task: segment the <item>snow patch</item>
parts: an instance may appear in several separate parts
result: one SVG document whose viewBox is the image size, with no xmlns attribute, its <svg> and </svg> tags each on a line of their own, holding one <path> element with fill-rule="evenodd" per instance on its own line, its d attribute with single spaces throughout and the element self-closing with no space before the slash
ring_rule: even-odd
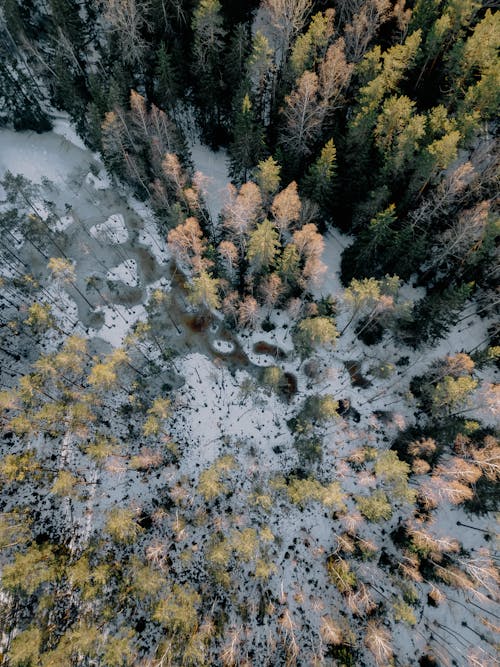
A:
<svg viewBox="0 0 500 667">
<path fill-rule="evenodd" d="M 139 244 L 147 247 L 150 249 L 159 265 L 166 264 L 170 258 L 165 239 L 159 234 L 157 225 L 152 210 L 144 203 L 139 201 L 131 196 L 128 200 L 130 207 L 140 216 L 144 223 L 143 229 L 139 231 L 138 240 Z"/>
<path fill-rule="evenodd" d="M 97 308 L 96 311 L 104 313 L 104 325 L 96 332 L 96 336 L 108 342 L 114 347 L 120 347 L 131 328 L 137 321 L 144 321 L 147 317 L 147 313 L 145 308 L 142 304 L 129 308 L 115 303 L 114 307 L 106 306 Z"/>
<path fill-rule="evenodd" d="M 206 205 L 213 221 L 217 221 L 219 215 L 228 198 L 227 187 L 230 181 L 227 166 L 228 157 L 226 152 L 222 149 L 215 153 L 207 147 L 195 142 L 191 147 L 191 155 L 196 168 L 200 172 L 208 178 L 207 189 L 203 192 Z"/>
<path fill-rule="evenodd" d="M 133 259 L 128 259 L 108 271 L 106 277 L 108 280 L 121 281 L 125 284 L 131 287 L 136 287 L 138 283 L 137 261 Z"/>
<path fill-rule="evenodd" d="M 128 231 L 126 227 L 123 215 L 118 213 L 110 216 L 105 222 L 92 226 L 89 231 L 92 237 L 98 240 L 108 242 L 114 244 L 120 244 L 125 243 L 128 239 Z"/>
<path fill-rule="evenodd" d="M 340 278 L 341 258 L 344 249 L 354 241 L 353 237 L 346 235 L 335 229 L 336 230 L 329 230 L 324 236 L 325 247 L 321 258 L 328 268 L 321 285 L 312 290 L 313 295 L 318 298 L 322 296 L 330 296 L 337 297 L 342 295 L 344 290 L 341 284 Z"/>
<path fill-rule="evenodd" d="M 213 348 L 217 351 L 226 354 L 233 352 L 235 347 L 233 343 L 229 341 L 226 341 L 221 339 L 217 339 L 212 342 Z"/>
<path fill-rule="evenodd" d="M 99 171 L 97 176 L 91 172 L 87 173 L 85 179 L 85 183 L 92 186 L 97 190 L 103 190 L 111 188 L 111 180 L 109 176 L 106 171 L 103 169 Z"/>
<path fill-rule="evenodd" d="M 75 222 L 73 216 L 69 215 L 65 216 L 61 216 L 54 221 L 50 223 L 50 228 L 54 231 L 62 232 L 66 230 L 69 226 Z"/>
<path fill-rule="evenodd" d="M 86 151 L 87 148 L 83 141 L 79 136 L 69 120 L 63 117 L 52 119 L 53 132 L 61 136 L 78 148 Z"/>
</svg>

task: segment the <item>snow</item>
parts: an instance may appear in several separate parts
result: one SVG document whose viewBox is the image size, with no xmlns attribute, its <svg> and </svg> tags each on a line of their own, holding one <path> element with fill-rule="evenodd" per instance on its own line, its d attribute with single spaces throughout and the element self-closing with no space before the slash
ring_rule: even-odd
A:
<svg viewBox="0 0 500 667">
<path fill-rule="evenodd" d="M 55 231 L 62 232 L 66 231 L 67 228 L 75 222 L 74 218 L 70 215 L 58 217 L 55 221 L 50 223 L 50 227 Z"/>
<path fill-rule="evenodd" d="M 0 174 L 8 170 L 15 174 L 21 174 L 26 178 L 36 183 L 41 183 L 44 178 L 59 183 L 63 183 L 71 172 L 85 163 L 91 162 L 91 157 L 88 151 L 76 146 L 64 137 L 52 132 L 41 134 L 33 132 L 18 132 L 5 128 L 0 128 Z"/>
<path fill-rule="evenodd" d="M 129 197 L 128 202 L 131 208 L 141 217 L 143 224 L 143 228 L 139 231 L 138 242 L 151 250 L 155 258 L 156 262 L 160 265 L 165 265 L 169 260 L 170 256 L 165 239 L 160 234 L 152 211 L 146 204 L 133 197 Z"/>
<path fill-rule="evenodd" d="M 324 250 L 322 256 L 322 261 L 326 264 L 328 268 L 323 280 L 319 286 L 313 289 L 313 293 L 316 298 L 323 296 L 331 296 L 336 297 L 341 296 L 344 291 L 340 279 L 341 257 L 343 250 L 353 242 L 354 237 L 343 234 L 338 230 L 334 229 L 330 229 L 324 236 Z"/>
<path fill-rule="evenodd" d="M 212 345 L 214 349 L 218 352 L 225 354 L 233 352 L 235 348 L 234 344 L 229 341 L 218 339 L 212 341 Z"/>
<path fill-rule="evenodd" d="M 199 143 L 193 143 L 191 147 L 191 155 L 196 168 L 200 172 L 207 177 L 206 192 L 204 193 L 205 201 L 213 222 L 216 222 L 221 211 L 228 198 L 227 186 L 230 182 L 227 165 L 228 161 L 227 153 L 221 148 L 216 154 L 208 148 Z"/>
<path fill-rule="evenodd" d="M 60 135 L 75 146 L 85 151 L 88 150 L 82 139 L 78 135 L 67 116 L 62 114 L 58 117 L 51 119 L 53 125 L 52 130 L 54 133 Z"/>
<path fill-rule="evenodd" d="M 97 312 L 102 312 L 104 316 L 104 325 L 95 333 L 98 337 L 108 342 L 114 347 L 119 347 L 123 345 L 124 340 L 134 323 L 145 320 L 147 316 L 146 309 L 142 304 L 129 308 L 119 304 L 115 304 L 112 306 L 105 306 L 96 308 Z"/>
<path fill-rule="evenodd" d="M 46 221 L 50 214 L 50 211 L 45 202 L 40 201 L 38 202 L 32 202 L 32 208 L 35 214 L 44 221 Z"/>
<path fill-rule="evenodd" d="M 118 280 L 131 287 L 136 287 L 138 283 L 137 262 L 133 259 L 126 260 L 117 266 L 111 269 L 107 272 L 106 277 L 109 280 L 117 281 Z"/>
<path fill-rule="evenodd" d="M 101 169 L 97 175 L 91 172 L 88 173 L 85 178 L 85 183 L 92 186 L 97 190 L 105 190 L 111 188 L 111 180 L 109 176 L 105 170 Z"/>
<path fill-rule="evenodd" d="M 128 239 L 128 232 L 123 215 L 119 213 L 115 213 L 107 218 L 105 222 L 94 225 L 89 229 L 89 233 L 96 239 L 113 244 L 124 244 Z"/>
<path fill-rule="evenodd" d="M 411 377 L 425 372 L 437 359 L 461 350 L 469 351 L 485 338 L 490 322 L 480 319 L 472 308 L 471 316 L 453 327 L 448 336 L 434 346 L 418 351 L 398 346 L 387 336 L 377 345 L 365 347 L 354 335 L 355 322 L 346 329 L 335 349 L 320 349 L 313 355 L 320 371 L 312 379 L 295 353 L 291 333 L 294 323 L 286 311 L 272 311 L 268 316 L 274 328 L 267 332 L 261 329 L 225 335 L 217 321 L 207 334 L 206 354 L 201 354 L 199 340 L 186 341 L 187 354 L 174 357 L 180 385 L 168 393 L 176 407 L 167 429 L 182 454 L 174 465 L 160 468 L 157 475 L 142 474 L 129 467 L 125 456 L 109 462 L 107 470 L 99 469 L 78 453 L 68 436 L 61 443 L 60 463 L 75 469 L 90 483 L 86 500 L 74 500 L 74 525 L 80 525 L 80 546 L 101 531 L 106 510 L 114 506 L 148 507 L 153 499 L 180 483 L 190 496 L 186 516 L 201 516 L 206 506 L 195 489 L 201 472 L 224 454 L 231 454 L 237 463 L 227 496 L 219 499 L 216 512 L 225 532 L 245 526 L 269 526 L 277 538 L 266 548 L 277 569 L 265 585 L 279 606 L 282 592 L 292 613 L 316 627 L 322 614 L 345 608 L 345 599 L 328 582 L 324 559 L 336 549 L 345 520 L 356 515 L 355 496 L 373 487 L 376 481 L 369 467 L 359 473 L 347 462 L 355 449 L 368 446 L 384 451 L 403 427 L 415 423 L 415 403 L 408 393 Z M 129 287 L 141 286 L 126 305 L 112 302 L 115 294 L 130 296 L 131 290 L 111 290 L 110 304 L 97 307 L 105 322 L 97 331 L 84 326 L 85 318 L 95 314 L 78 304 L 77 294 L 50 281 L 44 295 L 65 335 L 73 333 L 107 342 L 114 347 L 122 346 L 134 323 L 148 319 L 145 305 L 155 289 L 174 290 L 167 270 L 168 252 L 148 207 L 129 196 L 128 203 L 140 220 L 126 214 L 126 202 L 119 205 L 104 176 L 87 171 L 94 158 L 88 151 L 83 152 L 62 122 L 65 137 L 52 133 L 37 135 L 0 130 L 0 172 L 15 165 L 35 175 L 38 183 L 49 173 L 58 181 L 62 202 L 81 206 L 78 212 L 58 218 L 53 228 L 66 233 L 68 256 L 79 259 L 75 266 L 80 287 L 84 290 L 85 278 L 99 268 L 100 275 Z M 340 481 L 348 508 L 347 517 L 335 517 L 316 501 L 301 508 L 291 504 L 284 492 L 271 489 L 270 479 L 293 474 L 302 466 L 287 422 L 296 415 L 307 396 L 319 393 L 348 399 L 359 414 L 359 424 L 349 417 L 337 419 L 320 430 L 324 440 L 322 462 L 307 469 L 324 483 Z M 436 622 L 452 626 L 460 635 L 449 647 L 463 663 L 462 637 L 472 642 L 478 638 L 462 629 L 462 620 L 477 628 L 465 595 L 454 590 L 438 609 L 421 606 L 417 626 L 411 630 L 390 620 L 395 652 L 401 664 L 412 664 L 422 651 Z M 338 298 L 338 329 L 345 327 L 351 314 L 343 303 L 339 276 L 341 251 L 353 240 L 334 229 L 326 234 L 324 260 L 329 268 L 324 282 L 314 296 L 331 294 Z M 457 535 L 465 548 L 475 555 L 484 542 L 473 528 L 456 530 L 457 520 L 485 530 L 492 528 L 491 516 L 468 518 L 462 508 L 443 507 L 435 514 L 434 535 Z M 211 216 L 217 218 L 228 179 L 223 152 L 215 154 L 195 143 L 192 157 L 212 180 L 208 200 Z M 364 522 L 359 533 L 396 558 L 398 553 L 388 535 L 411 510 L 402 503 L 394 503 L 393 518 L 381 525 Z M 361 577 L 372 585 L 376 603 L 401 595 L 395 577 L 383 576 L 376 562 L 353 561 Z M 276 365 L 296 378 L 298 393 L 287 400 L 258 386 L 262 366 Z M 357 359 L 365 376 L 379 362 L 395 363 L 402 356 L 410 357 L 408 367 L 396 367 L 391 378 L 369 377 L 370 387 L 353 386 L 344 362 Z M 115 411 L 128 400 L 119 389 L 104 402 L 111 405 L 111 432 L 127 442 L 127 455 L 137 453 L 144 438 L 131 438 Z M 187 539 L 179 539 L 179 550 L 206 544 L 213 530 L 211 516 L 206 523 L 190 522 Z M 249 565 L 241 565 L 240 590 L 233 593 L 242 602 L 254 602 L 252 591 L 256 584 Z M 273 509 L 263 514 L 249 498 L 259 488 L 273 496 Z M 55 330 L 44 337 L 41 350 L 57 351 L 64 336 Z M 227 356 L 241 347 L 250 362 L 245 369 L 231 367 Z M 150 249 L 155 261 L 147 280 L 137 245 Z M 414 301 L 423 295 L 409 282 L 401 287 L 400 299 Z M 168 363 L 156 356 L 161 384 L 172 370 Z M 259 342 L 279 349 L 277 355 L 254 352 Z M 486 384 L 494 379 L 495 372 L 488 368 L 478 374 Z M 269 628 L 251 624 L 256 638 L 264 637 Z M 80 171 L 75 184 L 67 177 L 77 163 Z M 88 239 L 83 225 L 72 225 L 78 219 L 92 225 Z M 476 403 L 469 416 L 484 412 L 484 405 Z M 385 420 L 373 414 L 376 409 L 390 411 Z M 140 428 L 138 412 L 130 417 L 132 426 Z M 422 600 L 429 589 L 427 582 L 420 582 Z M 139 349 L 151 359 L 154 354 L 144 346 Z M 307 642 L 309 628 L 300 636 Z M 493 415 L 483 419 L 494 424 Z"/>
</svg>

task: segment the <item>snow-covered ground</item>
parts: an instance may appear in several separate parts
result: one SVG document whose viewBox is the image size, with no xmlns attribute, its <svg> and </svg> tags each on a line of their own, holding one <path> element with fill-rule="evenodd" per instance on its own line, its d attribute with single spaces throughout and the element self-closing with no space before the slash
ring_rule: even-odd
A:
<svg viewBox="0 0 500 667">
<path fill-rule="evenodd" d="M 115 244 L 125 243 L 128 239 L 128 231 L 122 214 L 112 214 L 105 222 L 92 226 L 89 230 L 91 236 L 102 242 L 107 242 Z"/>
<path fill-rule="evenodd" d="M 227 165 L 228 159 L 226 151 L 222 149 L 215 153 L 205 146 L 199 143 L 193 143 L 190 148 L 193 161 L 195 165 L 195 169 L 200 172 L 205 176 L 204 196 L 207 207 L 214 223 L 216 223 L 219 215 L 228 198 L 228 194 L 227 187 L 230 182 Z"/>
<path fill-rule="evenodd" d="M 370 468 L 352 466 L 353 453 L 369 446 L 384 452 L 394 437 L 415 421 L 415 402 L 409 394 L 409 381 L 445 355 L 470 350 L 486 337 L 487 322 L 474 317 L 457 324 L 437 346 L 419 351 L 397 346 L 388 338 L 369 348 L 356 339 L 339 279 L 340 255 L 351 239 L 334 230 L 326 235 L 323 259 L 328 267 L 325 281 L 314 295 L 332 295 L 338 299 L 337 329 L 346 329 L 334 349 L 319 349 L 313 354 L 317 372 L 311 373 L 295 352 L 291 332 L 294 323 L 285 311 L 270 312 L 272 331 L 257 330 L 222 336 L 218 320 L 211 331 L 192 332 L 181 321 L 179 333 L 165 315 L 176 314 L 167 299 L 156 306 L 164 346 L 184 353 L 173 357 L 179 386 L 167 389 L 175 410 L 165 432 L 148 440 L 139 429 L 139 416 L 128 422 L 138 437 L 132 437 L 115 408 L 133 404 L 135 388 L 131 382 L 110 397 L 110 435 L 127 444 L 126 452 L 109 458 L 104 469 L 89 465 L 67 436 L 62 440 L 60 461 L 84 474 L 92 489 L 85 501 L 75 500 L 73 510 L 82 543 L 102 530 L 105 512 L 115 506 L 149 509 L 159 493 L 185 489 L 189 498 L 180 510 L 188 527 L 177 539 L 178 551 L 201 559 L 217 524 L 224 535 L 250 527 L 257 529 L 260 551 L 277 568 L 264 583 L 257 583 L 252 562 L 241 566 L 242 576 L 234 593 L 236 600 L 249 606 L 257 650 L 277 626 L 255 623 L 252 608 L 259 587 L 266 587 L 278 615 L 286 609 L 306 624 L 296 633 L 308 651 L 322 619 L 347 607 L 346 599 L 328 581 L 325 558 L 339 548 L 339 537 L 350 521 L 358 524 L 360 535 L 374 546 L 375 556 L 357 562 L 357 576 L 366 583 L 375 605 L 401 596 L 400 579 L 378 565 L 382 550 L 396 561 L 400 555 L 389 536 L 411 512 L 407 503 L 394 501 L 392 518 L 381 524 L 363 521 L 354 500 L 377 484 Z M 61 331 L 48 333 L 41 348 L 54 353 L 68 333 L 77 333 L 110 350 L 126 343 L 134 364 L 154 357 L 159 372 L 145 392 L 170 383 L 173 364 L 149 342 L 135 346 L 126 339 L 134 323 L 147 321 L 153 295 L 175 293 L 167 265 L 168 253 L 150 210 L 135 199 L 118 196 L 97 157 L 86 150 L 64 119 L 59 119 L 54 132 L 41 135 L 0 130 L 0 176 L 8 169 L 41 184 L 47 178 L 55 183 L 43 185 L 39 213 L 48 213 L 44 198 L 53 202 L 60 215 L 53 228 L 65 236 L 65 252 L 75 263 L 76 282 L 60 285 L 50 279 L 43 260 L 19 237 L 21 247 L 47 285 L 42 302 L 50 304 Z M 477 633 L 485 632 L 464 592 L 452 591 L 438 607 L 423 606 L 417 609 L 417 623 L 410 629 L 392 618 L 386 622 L 391 627 L 397 664 L 413 665 L 428 643 L 431 630 L 439 623 L 453 628 L 454 636 L 446 635 L 450 651 L 459 666 L 465 647 L 473 643 L 492 652 Z M 323 441 L 321 462 L 303 464 L 289 423 L 310 396 L 317 394 L 348 400 L 358 416 L 342 416 L 317 429 Z M 222 208 L 228 179 L 225 156 L 194 143 L 192 153 L 196 167 L 209 178 L 207 203 L 214 222 Z M 348 511 L 344 514 L 318 500 L 294 505 L 287 496 L 285 480 L 313 475 L 325 486 L 338 482 Z M 216 511 L 209 515 L 198 491 L 200 475 L 224 456 L 232 456 L 234 472 L 227 472 L 228 493 L 221 493 Z M 151 474 L 139 472 L 130 462 L 144 444 L 163 447 L 172 441 L 179 451 L 177 461 Z M 479 530 L 491 531 L 491 516 L 468 518 L 463 509 L 444 504 L 431 528 L 436 536 L 457 535 L 456 522 L 471 523 Z M 261 385 L 261 374 L 265 366 L 277 366 L 297 385 L 287 398 Z M 482 545 L 473 529 L 459 533 L 464 548 L 477 555 Z M 368 386 L 353 385 L 345 362 L 357 361 Z M 412 301 L 423 296 L 408 283 L 401 288 L 400 299 Z M 389 377 L 378 377 L 374 369 L 382 363 L 395 365 Z M 495 421 L 478 399 L 476 412 L 487 422 Z M 422 600 L 431 588 L 430 582 L 417 582 Z M 247 363 L 235 368 L 233 357 L 240 349 Z M 485 382 L 496 379 L 491 369 L 477 373 Z M 174 573 L 185 569 L 172 555 Z M 398 359 L 407 356 L 407 366 L 395 366 Z"/>
</svg>

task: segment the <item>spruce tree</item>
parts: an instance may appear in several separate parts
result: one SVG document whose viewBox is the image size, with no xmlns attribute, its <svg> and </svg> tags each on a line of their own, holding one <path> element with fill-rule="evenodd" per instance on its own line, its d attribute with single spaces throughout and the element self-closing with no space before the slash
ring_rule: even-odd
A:
<svg viewBox="0 0 500 667">
<path fill-rule="evenodd" d="M 432 343 L 446 336 L 452 326 L 456 323 L 465 303 L 472 293 L 473 283 L 465 283 L 458 286 L 450 286 L 442 291 L 428 295 L 416 303 L 409 318 L 400 322 L 398 333 L 398 337 L 408 344 L 417 347 Z"/>
<path fill-rule="evenodd" d="M 177 68 L 172 54 L 167 51 L 165 44 L 161 44 L 157 52 L 156 79 L 156 98 L 160 107 L 169 111 L 174 111 L 180 92 L 180 86 Z"/>
<path fill-rule="evenodd" d="M 252 104 L 248 92 L 245 92 L 243 96 L 239 101 L 239 108 L 234 115 L 233 133 L 233 137 L 229 146 L 230 164 L 230 173 L 232 180 L 239 184 L 246 182 L 250 171 L 258 162 L 262 155 L 264 147 L 264 134 L 263 129 L 255 119 Z M 248 86 L 243 86 L 244 91 Z"/>
<path fill-rule="evenodd" d="M 319 156 L 306 173 L 302 186 L 305 195 L 320 206 L 323 212 L 327 211 L 331 208 L 335 187 L 336 161 L 336 149 L 332 138 L 330 139 L 322 149 Z"/>
<path fill-rule="evenodd" d="M 192 59 L 192 72 L 197 82 L 195 92 L 200 112 L 200 121 L 205 138 L 211 145 L 216 146 L 219 140 L 221 127 L 221 111 L 223 95 L 222 83 L 224 41 L 226 34 L 223 24 L 222 8 L 219 0 L 201 0 L 193 13 L 192 26 L 194 35 Z"/>
</svg>

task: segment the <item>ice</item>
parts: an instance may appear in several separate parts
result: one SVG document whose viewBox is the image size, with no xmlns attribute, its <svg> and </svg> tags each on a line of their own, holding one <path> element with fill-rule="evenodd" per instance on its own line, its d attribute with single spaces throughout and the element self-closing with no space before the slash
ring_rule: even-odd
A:
<svg viewBox="0 0 500 667">
<path fill-rule="evenodd" d="M 35 183 L 41 183 L 44 178 L 57 183 L 63 183 L 74 169 L 92 161 L 92 157 L 88 151 L 76 146 L 64 137 L 54 132 L 39 134 L 32 132 L 18 132 L 5 128 L 0 128 L 0 175 L 8 170 L 15 174 L 21 174 Z"/>
</svg>

